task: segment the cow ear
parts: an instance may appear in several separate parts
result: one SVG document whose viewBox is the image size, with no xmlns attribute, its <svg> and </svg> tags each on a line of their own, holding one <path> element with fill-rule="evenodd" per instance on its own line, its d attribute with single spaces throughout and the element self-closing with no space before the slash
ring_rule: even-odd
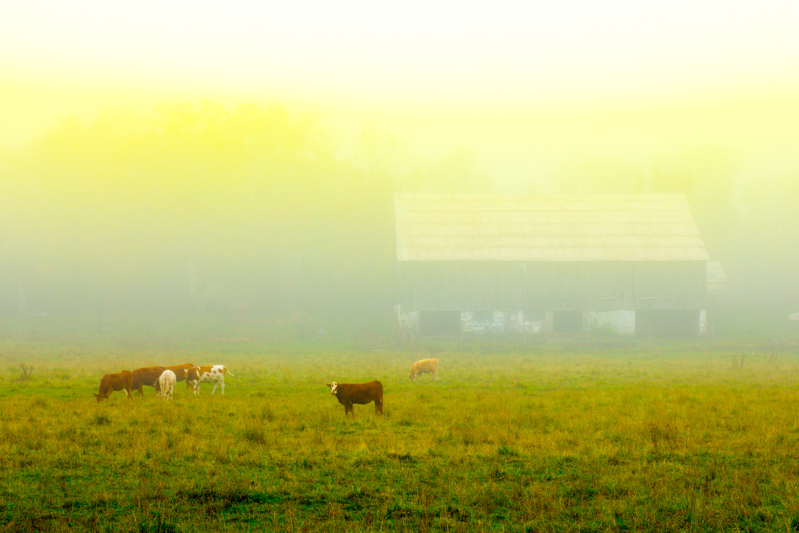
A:
<svg viewBox="0 0 799 533">
<path fill-rule="evenodd" d="M 332 384 L 331 383 L 327 383 L 326 386 L 327 388 L 331 388 L 332 386 Z"/>
</svg>

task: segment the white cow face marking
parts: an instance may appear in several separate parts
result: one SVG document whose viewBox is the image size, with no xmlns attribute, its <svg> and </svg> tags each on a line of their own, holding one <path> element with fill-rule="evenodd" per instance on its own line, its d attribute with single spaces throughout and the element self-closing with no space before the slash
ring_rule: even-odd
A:
<svg viewBox="0 0 799 533">
<path fill-rule="evenodd" d="M 328 384 L 331 388 L 331 394 L 335 395 L 337 391 L 338 387 L 338 383 L 334 381 L 334 382 Z"/>
</svg>

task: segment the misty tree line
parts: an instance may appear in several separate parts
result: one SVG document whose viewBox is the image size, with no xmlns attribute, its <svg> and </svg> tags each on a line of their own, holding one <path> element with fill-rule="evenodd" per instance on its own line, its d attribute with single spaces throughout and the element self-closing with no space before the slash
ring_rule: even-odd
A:
<svg viewBox="0 0 799 533">
<path fill-rule="evenodd" d="M 485 188 L 486 178 L 477 172 L 467 151 L 457 152 L 436 163 L 413 161 L 389 136 L 365 130 L 359 143 L 357 160 L 336 158 L 334 139 L 311 118 L 292 117 L 280 106 L 243 105 L 232 110 L 213 103 L 162 106 L 152 118 L 110 109 L 90 123 L 71 118 L 20 153 L 2 153 L 2 279 L 0 305 L 3 313 L 48 312 L 110 312 L 116 310 L 183 309 L 257 311 L 278 314 L 360 311 L 367 315 L 392 309 L 394 268 L 393 191 L 398 190 L 447 190 L 458 184 Z"/>
<path fill-rule="evenodd" d="M 289 316 L 296 313 L 389 316 L 394 302 L 395 260 L 393 192 L 491 192 L 491 179 L 478 168 L 469 149 L 460 149 L 434 162 L 415 157 L 389 134 L 365 129 L 352 156 L 340 157 L 336 138 L 311 117 L 291 116 L 282 106 L 243 105 L 231 110 L 213 103 L 161 106 L 150 117 L 111 109 L 89 123 L 70 118 L 20 152 L 0 152 L 1 173 L 0 313 L 101 313 L 122 311 L 179 310 L 249 313 Z M 711 254 L 745 284 L 773 278 L 794 287 L 797 281 L 797 212 L 793 204 L 799 196 L 799 180 L 775 175 L 771 184 L 741 178 L 743 163 L 733 154 L 699 151 L 647 161 L 645 168 L 626 166 L 614 161 L 584 161 L 564 166 L 555 186 L 559 192 L 682 192 L 687 195 Z"/>
</svg>

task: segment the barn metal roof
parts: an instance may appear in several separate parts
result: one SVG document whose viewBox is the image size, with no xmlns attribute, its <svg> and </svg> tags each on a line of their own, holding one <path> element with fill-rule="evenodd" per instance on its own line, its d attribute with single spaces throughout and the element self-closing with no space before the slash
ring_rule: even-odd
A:
<svg viewBox="0 0 799 533">
<path fill-rule="evenodd" d="M 708 256 L 685 197 L 680 194 L 583 195 L 475 195 L 453 194 L 395 194 L 395 205 L 397 244 L 397 260 L 404 261 L 476 260 L 522 261 L 708 261 Z"/>
</svg>

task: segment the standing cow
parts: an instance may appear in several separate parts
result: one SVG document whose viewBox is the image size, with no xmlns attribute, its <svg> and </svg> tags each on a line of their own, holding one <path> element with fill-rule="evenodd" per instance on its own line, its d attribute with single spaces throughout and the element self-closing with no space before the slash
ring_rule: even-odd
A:
<svg viewBox="0 0 799 533">
<path fill-rule="evenodd" d="M 365 383 L 354 384 L 348 383 L 337 383 L 335 381 L 326 385 L 330 388 L 331 392 L 345 408 L 345 417 L 350 413 L 354 418 L 353 404 L 360 404 L 364 405 L 374 401 L 375 403 L 375 413 L 383 414 L 383 387 L 380 381 L 373 381 Z"/>
<path fill-rule="evenodd" d="M 193 368 L 195 365 L 191 363 L 185 363 L 185 364 L 169 366 L 163 367 L 167 370 L 170 370 L 174 372 L 176 377 L 177 383 L 186 379 L 186 370 Z M 190 382 L 186 380 L 186 389 L 192 388 Z"/>
<path fill-rule="evenodd" d="M 159 390 L 157 394 L 164 400 L 168 400 L 172 399 L 175 385 L 177 381 L 175 373 L 171 370 L 165 369 L 158 379 L 158 388 Z"/>
<path fill-rule="evenodd" d="M 132 381 L 131 390 L 138 390 L 140 395 L 143 395 L 143 386 L 146 385 L 156 388 L 158 379 L 166 368 L 162 366 L 156 366 L 154 367 L 145 367 L 137 369 L 132 372 Z"/>
<path fill-rule="evenodd" d="M 124 370 L 117 373 L 107 374 L 102 376 L 98 394 L 95 394 L 98 403 L 104 399 L 108 399 L 112 391 L 120 391 L 124 390 L 128 399 L 132 400 L 131 384 L 132 380 L 132 374 L 129 370 Z"/>
<path fill-rule="evenodd" d="M 438 358 L 432 358 L 417 361 L 413 363 L 409 377 L 410 380 L 415 380 L 416 376 L 425 373 L 431 373 L 434 379 L 437 380 Z"/>
<path fill-rule="evenodd" d="M 194 394 L 199 394 L 199 384 L 202 382 L 214 383 L 211 393 L 212 395 L 219 385 L 221 388 L 221 393 L 224 394 L 225 388 L 225 374 L 236 377 L 227 370 L 224 365 L 215 365 L 211 366 L 196 366 L 186 370 L 186 381 L 192 383 L 194 390 Z"/>
</svg>

